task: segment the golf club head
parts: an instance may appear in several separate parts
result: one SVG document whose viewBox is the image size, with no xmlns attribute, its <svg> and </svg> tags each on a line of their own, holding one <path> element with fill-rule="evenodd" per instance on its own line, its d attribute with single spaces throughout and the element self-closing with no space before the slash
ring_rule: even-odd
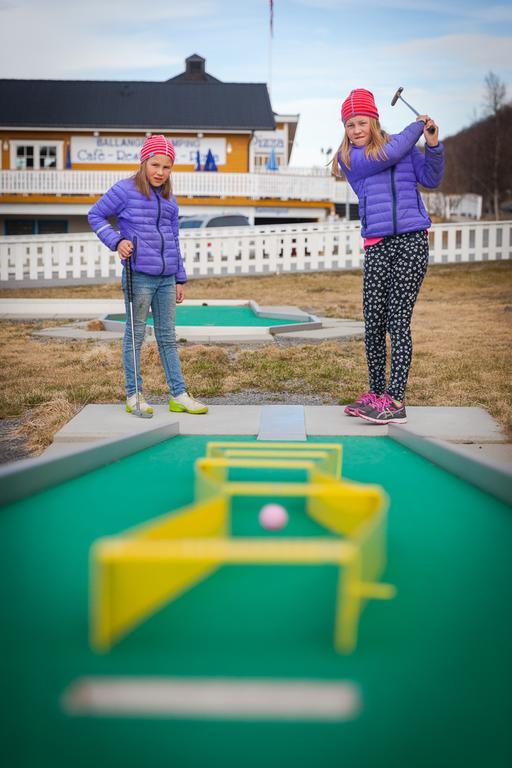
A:
<svg viewBox="0 0 512 768">
<path fill-rule="evenodd" d="M 149 413 L 145 411 L 141 411 L 140 409 L 136 409 L 132 411 L 132 415 L 134 415 L 140 418 L 146 419 L 150 419 L 153 418 L 153 414 Z"/>
<path fill-rule="evenodd" d="M 391 106 L 394 106 L 400 97 L 403 90 L 403 87 L 399 87 L 393 97 L 391 102 Z"/>
</svg>

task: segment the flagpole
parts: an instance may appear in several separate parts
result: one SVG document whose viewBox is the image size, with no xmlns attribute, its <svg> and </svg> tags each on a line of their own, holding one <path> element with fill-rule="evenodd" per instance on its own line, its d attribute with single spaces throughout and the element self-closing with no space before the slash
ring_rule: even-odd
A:
<svg viewBox="0 0 512 768">
<path fill-rule="evenodd" d="M 269 28 L 269 34 L 268 57 L 268 90 L 270 99 L 271 99 L 272 87 L 272 52 L 273 30 L 273 0 L 269 0 L 270 19 Z"/>
<path fill-rule="evenodd" d="M 272 38 L 273 37 L 269 36 L 268 57 L 268 88 L 269 96 L 271 99 L 272 87 Z"/>
</svg>

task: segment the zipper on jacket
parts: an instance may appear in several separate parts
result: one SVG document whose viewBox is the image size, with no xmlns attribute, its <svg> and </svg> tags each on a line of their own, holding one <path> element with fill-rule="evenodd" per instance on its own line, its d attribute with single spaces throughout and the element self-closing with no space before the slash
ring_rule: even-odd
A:
<svg viewBox="0 0 512 768">
<path fill-rule="evenodd" d="M 364 211 L 363 224 L 363 228 L 367 229 L 366 228 L 367 224 L 367 196 L 365 193 L 364 198 Z"/>
<path fill-rule="evenodd" d="M 161 216 L 161 207 L 160 198 L 158 193 L 155 189 L 155 194 L 157 199 L 158 211 L 157 219 L 156 223 L 156 227 L 161 239 L 161 251 L 162 269 L 160 274 L 163 275 L 165 271 L 164 245 L 164 239 L 159 225 Z"/>
<path fill-rule="evenodd" d="M 395 178 L 395 174 L 396 166 L 391 167 L 391 180 L 392 202 L 393 226 L 393 235 L 397 235 L 397 213 L 396 206 L 397 202 L 396 195 Z"/>
</svg>

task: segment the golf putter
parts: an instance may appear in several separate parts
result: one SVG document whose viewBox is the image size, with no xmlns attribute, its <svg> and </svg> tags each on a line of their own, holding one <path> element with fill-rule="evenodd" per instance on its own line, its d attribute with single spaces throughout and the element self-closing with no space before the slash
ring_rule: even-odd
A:
<svg viewBox="0 0 512 768">
<path fill-rule="evenodd" d="M 391 102 L 391 106 L 395 105 L 398 99 L 399 99 L 417 116 L 421 115 L 417 110 L 402 97 L 403 87 L 399 87 L 395 94 L 394 94 L 393 98 Z M 432 126 L 426 130 L 431 134 L 435 134 L 435 128 Z"/>
<path fill-rule="evenodd" d="M 136 409 L 131 413 L 141 418 L 152 418 L 152 413 L 142 412 L 140 408 L 140 398 L 138 386 L 138 376 L 134 332 L 133 299 L 132 269 L 131 268 L 131 257 L 128 257 L 125 262 L 126 266 L 127 289 L 129 305 L 131 326 L 131 335 L 133 358 L 136 393 Z"/>
</svg>

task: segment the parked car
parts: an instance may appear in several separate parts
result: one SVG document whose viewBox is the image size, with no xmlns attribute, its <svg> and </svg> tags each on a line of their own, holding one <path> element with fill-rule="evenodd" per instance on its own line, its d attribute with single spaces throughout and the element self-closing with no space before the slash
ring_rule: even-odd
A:
<svg viewBox="0 0 512 768">
<path fill-rule="evenodd" d="M 219 227 L 228 227 L 232 226 L 237 227 L 246 226 L 250 226 L 250 222 L 247 216 L 238 214 L 218 215 L 210 215 L 184 216 L 180 217 L 179 224 L 180 229 L 204 228 Z"/>
</svg>

